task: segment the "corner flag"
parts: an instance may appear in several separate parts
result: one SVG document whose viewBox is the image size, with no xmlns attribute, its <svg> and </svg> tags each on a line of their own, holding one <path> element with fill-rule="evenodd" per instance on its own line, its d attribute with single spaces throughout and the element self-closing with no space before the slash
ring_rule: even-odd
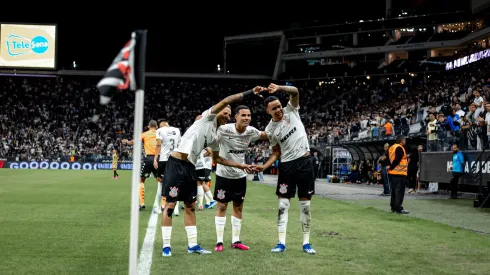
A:
<svg viewBox="0 0 490 275">
<path fill-rule="evenodd" d="M 138 235 L 139 217 L 139 198 L 138 194 L 139 180 L 139 174 L 141 166 L 142 143 L 141 138 L 141 133 L 143 129 L 143 115 L 146 56 L 146 50 L 147 30 L 138 30 L 133 32 L 130 40 L 121 50 L 114 60 L 97 86 L 100 92 L 100 104 L 96 112 L 92 118 L 93 123 L 97 122 L 103 110 L 110 101 L 118 89 L 129 89 L 135 92 L 135 100 L 133 140 L 133 164 L 131 189 L 130 236 L 129 261 L 129 275 L 137 274 Z"/>
</svg>

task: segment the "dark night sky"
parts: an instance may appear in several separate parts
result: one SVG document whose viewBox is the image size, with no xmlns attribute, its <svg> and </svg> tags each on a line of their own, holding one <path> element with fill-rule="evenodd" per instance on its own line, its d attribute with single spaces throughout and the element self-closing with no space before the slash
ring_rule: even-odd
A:
<svg viewBox="0 0 490 275">
<path fill-rule="evenodd" d="M 0 19 L 4 22 L 58 23 L 58 69 L 71 69 L 72 62 L 76 61 L 80 69 L 105 70 L 121 48 L 130 38 L 131 31 L 135 28 L 148 28 L 147 71 L 186 72 L 212 72 L 218 63 L 223 64 L 223 36 L 277 30 L 281 30 L 290 26 L 291 22 L 301 22 L 313 20 L 301 20 L 302 14 L 295 14 L 291 8 L 286 15 L 272 14 L 273 18 L 269 20 L 267 8 L 258 15 L 237 16 L 238 19 L 228 20 L 222 16 L 210 15 L 200 18 L 189 15 L 181 15 L 177 12 L 162 12 L 163 8 L 154 8 L 158 11 L 149 15 L 147 10 L 142 13 L 146 18 L 151 18 L 153 22 L 142 22 L 130 16 L 120 16 L 115 20 L 111 20 L 107 12 L 99 11 L 98 7 L 87 5 L 87 8 L 80 7 L 80 3 L 68 4 L 64 5 L 79 5 L 76 9 L 63 7 L 65 12 L 61 11 L 48 13 L 42 13 L 36 8 L 43 16 L 39 18 L 31 17 L 27 20 L 22 20 L 20 15 L 10 18 L 8 13 Z M 327 5 L 320 14 L 313 13 L 312 16 L 320 15 L 323 24 L 342 23 L 364 19 L 376 19 L 384 16 L 386 0 L 355 1 L 345 0 L 335 2 L 337 10 L 329 9 L 332 5 L 329 1 L 322 3 Z M 70 21 L 56 19 L 68 14 Z M 413 1 L 403 0 L 405 2 L 427 2 L 423 0 Z M 97 15 L 92 10 L 98 10 Z M 282 6 L 282 10 L 288 7 Z"/>
</svg>

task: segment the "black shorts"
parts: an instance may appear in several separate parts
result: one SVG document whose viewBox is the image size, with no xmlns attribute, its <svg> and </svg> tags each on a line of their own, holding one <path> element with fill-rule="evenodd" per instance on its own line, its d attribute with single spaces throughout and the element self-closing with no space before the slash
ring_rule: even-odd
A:
<svg viewBox="0 0 490 275">
<path fill-rule="evenodd" d="M 207 182 L 211 181 L 210 175 L 211 173 L 211 169 L 198 169 L 200 170 L 196 170 L 197 176 L 199 181 L 203 181 Z"/>
<path fill-rule="evenodd" d="M 246 193 L 247 181 L 246 177 L 241 178 L 237 179 L 230 179 L 222 177 L 216 175 L 215 188 L 214 195 L 214 199 L 219 202 L 226 203 L 230 202 L 230 201 L 243 203 Z"/>
<path fill-rule="evenodd" d="M 163 178 L 165 174 L 166 165 L 167 161 L 160 161 L 158 162 L 158 166 L 157 173 L 158 177 Z"/>
<path fill-rule="evenodd" d="M 294 198 L 296 193 L 296 189 L 298 189 L 298 198 L 311 198 L 315 191 L 315 179 L 314 175 L 313 160 L 309 155 L 292 161 L 284 162 L 280 162 L 278 169 L 279 169 L 278 181 L 276 191 L 276 195 L 285 198 Z"/>
<path fill-rule="evenodd" d="M 190 202 L 195 202 L 197 194 L 197 185 L 196 183 L 197 179 L 195 167 L 193 164 L 187 161 L 174 158 L 175 157 L 170 156 L 167 162 L 166 167 L 166 173 L 163 182 L 162 196 L 165 196 L 167 202 L 175 202 L 179 201 Z"/>
<path fill-rule="evenodd" d="M 154 156 L 146 156 L 143 161 L 140 173 L 140 177 L 143 178 L 148 178 L 150 175 L 151 172 L 156 179 L 158 176 L 157 169 L 155 169 L 154 164 Z"/>
</svg>

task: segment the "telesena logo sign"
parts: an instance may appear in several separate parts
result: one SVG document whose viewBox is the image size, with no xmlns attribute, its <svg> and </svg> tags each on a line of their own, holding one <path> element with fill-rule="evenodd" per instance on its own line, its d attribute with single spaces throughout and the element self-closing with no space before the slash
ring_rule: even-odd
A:
<svg viewBox="0 0 490 275">
<path fill-rule="evenodd" d="M 68 162 L 50 162 L 44 161 L 40 162 L 34 161 L 28 162 L 6 162 L 3 164 L 3 168 L 18 169 L 33 169 L 56 170 L 112 170 L 112 163 L 93 163 L 83 162 L 85 163 L 75 162 L 72 163 Z M 132 163 L 118 163 L 117 170 L 132 170 Z"/>
</svg>

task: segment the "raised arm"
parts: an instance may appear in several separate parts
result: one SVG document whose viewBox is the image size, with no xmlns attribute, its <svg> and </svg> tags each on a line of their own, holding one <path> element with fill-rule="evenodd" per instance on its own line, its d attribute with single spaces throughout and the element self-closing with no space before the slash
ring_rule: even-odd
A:
<svg viewBox="0 0 490 275">
<path fill-rule="evenodd" d="M 251 173 L 252 169 L 252 166 L 250 165 L 238 163 L 234 162 L 235 161 L 228 160 L 224 158 L 219 155 L 219 151 L 213 151 L 212 154 L 214 163 L 237 168 L 244 170 L 248 173 Z"/>
<path fill-rule="evenodd" d="M 292 86 L 282 86 L 272 83 L 268 86 L 268 90 L 270 93 L 274 93 L 278 91 L 282 91 L 290 95 L 290 102 L 293 107 L 298 108 L 299 104 L 299 91 L 296 87 Z"/>
<path fill-rule="evenodd" d="M 250 90 L 244 92 L 231 95 L 227 97 L 222 100 L 212 108 L 211 113 L 213 114 L 217 114 L 220 112 L 229 105 L 236 102 L 241 100 L 245 97 L 253 95 L 257 95 L 263 91 L 267 90 L 266 88 L 259 86 L 256 87 Z"/>
</svg>

